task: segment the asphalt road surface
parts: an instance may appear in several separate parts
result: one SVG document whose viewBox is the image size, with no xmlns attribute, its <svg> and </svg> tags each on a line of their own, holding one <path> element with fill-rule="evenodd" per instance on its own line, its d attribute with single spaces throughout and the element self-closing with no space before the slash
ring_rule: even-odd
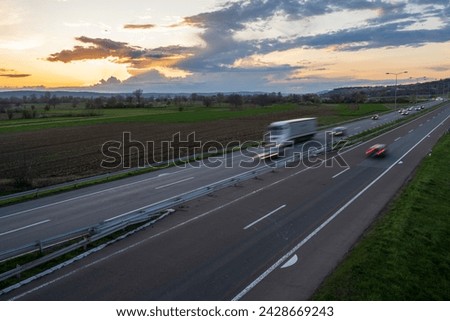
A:
<svg viewBox="0 0 450 321">
<path fill-rule="evenodd" d="M 365 143 L 355 146 L 339 155 L 329 155 L 328 162 L 320 158 L 310 160 L 308 164 L 303 163 L 291 164 L 290 168 L 279 169 L 233 187 L 229 187 L 185 204 L 173 214 L 152 227 L 58 271 L 0 297 L 0 299 L 31 300 L 307 300 L 322 281 L 342 259 L 389 201 L 408 179 L 422 159 L 428 155 L 437 141 L 450 127 L 450 106 L 447 105 Z M 386 157 L 378 159 L 365 158 L 365 149 L 376 143 L 386 143 L 389 149 Z M 169 184 L 173 181 L 164 180 L 163 184 Z M 177 180 L 184 179 L 175 173 Z M 98 205 L 108 205 L 108 200 Z"/>
<path fill-rule="evenodd" d="M 42 240 L 83 228 L 98 224 L 103 221 L 125 216 L 137 210 L 168 199 L 248 171 L 250 169 L 238 165 L 242 162 L 248 162 L 258 151 L 250 155 L 238 153 L 210 159 L 207 163 L 199 163 L 189 164 L 185 168 L 175 167 L 117 181 L 90 187 L 44 198 L 0 208 L 0 253 Z M 405 116 L 395 112 L 380 116 L 379 120 L 364 119 L 347 124 L 348 135 L 353 135 L 367 129 L 372 128 Z M 317 132 L 314 140 L 320 144 L 324 143 L 325 131 Z M 433 106 L 435 102 L 425 103 L 426 108 Z M 301 149 L 303 145 L 297 145 L 297 150 Z"/>
</svg>

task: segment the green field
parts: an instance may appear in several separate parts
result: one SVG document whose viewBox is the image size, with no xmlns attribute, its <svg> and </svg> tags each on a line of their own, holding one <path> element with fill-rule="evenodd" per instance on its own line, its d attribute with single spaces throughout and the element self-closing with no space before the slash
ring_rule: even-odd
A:
<svg viewBox="0 0 450 321">
<path fill-rule="evenodd" d="M 280 112 L 297 110 L 319 118 L 319 125 L 327 125 L 340 122 L 389 110 L 384 104 L 362 104 L 355 106 L 345 104 L 335 105 L 330 104 L 314 105 L 299 105 L 287 103 L 264 107 L 248 106 L 237 109 L 222 107 L 210 107 L 186 106 L 180 111 L 180 107 L 146 108 L 100 109 L 73 108 L 63 104 L 54 109 L 46 111 L 38 104 L 36 111 L 39 117 L 32 119 L 22 119 L 15 116 L 12 120 L 4 119 L 0 120 L 0 133 L 31 131 L 54 128 L 113 123 L 144 122 L 167 123 L 189 123 L 248 117 Z"/>
<path fill-rule="evenodd" d="M 387 213 L 381 217 L 346 259 L 326 281 L 313 297 L 314 300 L 450 300 L 450 173 L 449 169 L 450 159 L 450 135 L 446 134 L 434 148 L 431 156 L 426 158 L 420 166 L 415 177 L 391 205 Z"/>
</svg>

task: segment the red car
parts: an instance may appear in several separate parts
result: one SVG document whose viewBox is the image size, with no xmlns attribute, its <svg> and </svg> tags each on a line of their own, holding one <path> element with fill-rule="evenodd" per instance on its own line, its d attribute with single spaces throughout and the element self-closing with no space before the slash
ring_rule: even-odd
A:
<svg viewBox="0 0 450 321">
<path fill-rule="evenodd" d="M 371 157 L 384 157 L 386 153 L 386 145 L 384 144 L 376 144 L 372 146 L 366 151 L 366 156 Z"/>
</svg>

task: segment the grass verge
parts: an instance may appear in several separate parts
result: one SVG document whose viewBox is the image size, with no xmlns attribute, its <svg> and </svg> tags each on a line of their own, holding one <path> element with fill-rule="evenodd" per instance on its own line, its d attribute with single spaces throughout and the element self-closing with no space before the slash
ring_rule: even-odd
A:
<svg viewBox="0 0 450 321">
<path fill-rule="evenodd" d="M 450 171 L 448 170 L 450 162 L 450 134 L 446 134 L 436 145 L 430 157 L 426 158 L 419 167 L 415 176 L 398 197 L 389 206 L 386 213 L 382 216 L 378 220 L 351 252 L 345 260 L 327 279 L 314 295 L 312 300 L 450 300 L 450 294 L 450 215 L 449 210 L 450 188 Z"/>
</svg>

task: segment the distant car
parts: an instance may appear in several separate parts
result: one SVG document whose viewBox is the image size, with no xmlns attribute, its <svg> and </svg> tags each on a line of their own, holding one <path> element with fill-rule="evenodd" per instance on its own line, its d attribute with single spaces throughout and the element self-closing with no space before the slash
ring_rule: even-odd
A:
<svg viewBox="0 0 450 321">
<path fill-rule="evenodd" d="M 423 109 L 425 108 L 423 104 L 420 108 Z"/>
<path fill-rule="evenodd" d="M 401 115 L 404 111 L 404 109 L 401 109 L 398 111 Z"/>
<path fill-rule="evenodd" d="M 420 111 L 422 109 L 420 107 L 416 107 L 415 109 L 416 111 Z"/>
<path fill-rule="evenodd" d="M 413 109 L 413 107 L 409 107 L 408 110 L 408 111 L 412 111 Z"/>
<path fill-rule="evenodd" d="M 371 157 L 384 157 L 387 149 L 385 144 L 376 144 L 372 146 L 366 151 L 366 156 Z"/>
<path fill-rule="evenodd" d="M 342 127 L 335 127 L 332 131 L 332 135 L 335 136 L 345 136 L 346 134 L 347 129 L 348 128 L 340 126 Z"/>
<path fill-rule="evenodd" d="M 379 119 L 379 115 L 375 114 L 377 115 L 373 115 L 372 118 L 372 120 L 378 120 Z"/>
<path fill-rule="evenodd" d="M 402 115 L 407 115 L 410 113 L 406 110 L 405 109 L 402 113 Z"/>
</svg>

